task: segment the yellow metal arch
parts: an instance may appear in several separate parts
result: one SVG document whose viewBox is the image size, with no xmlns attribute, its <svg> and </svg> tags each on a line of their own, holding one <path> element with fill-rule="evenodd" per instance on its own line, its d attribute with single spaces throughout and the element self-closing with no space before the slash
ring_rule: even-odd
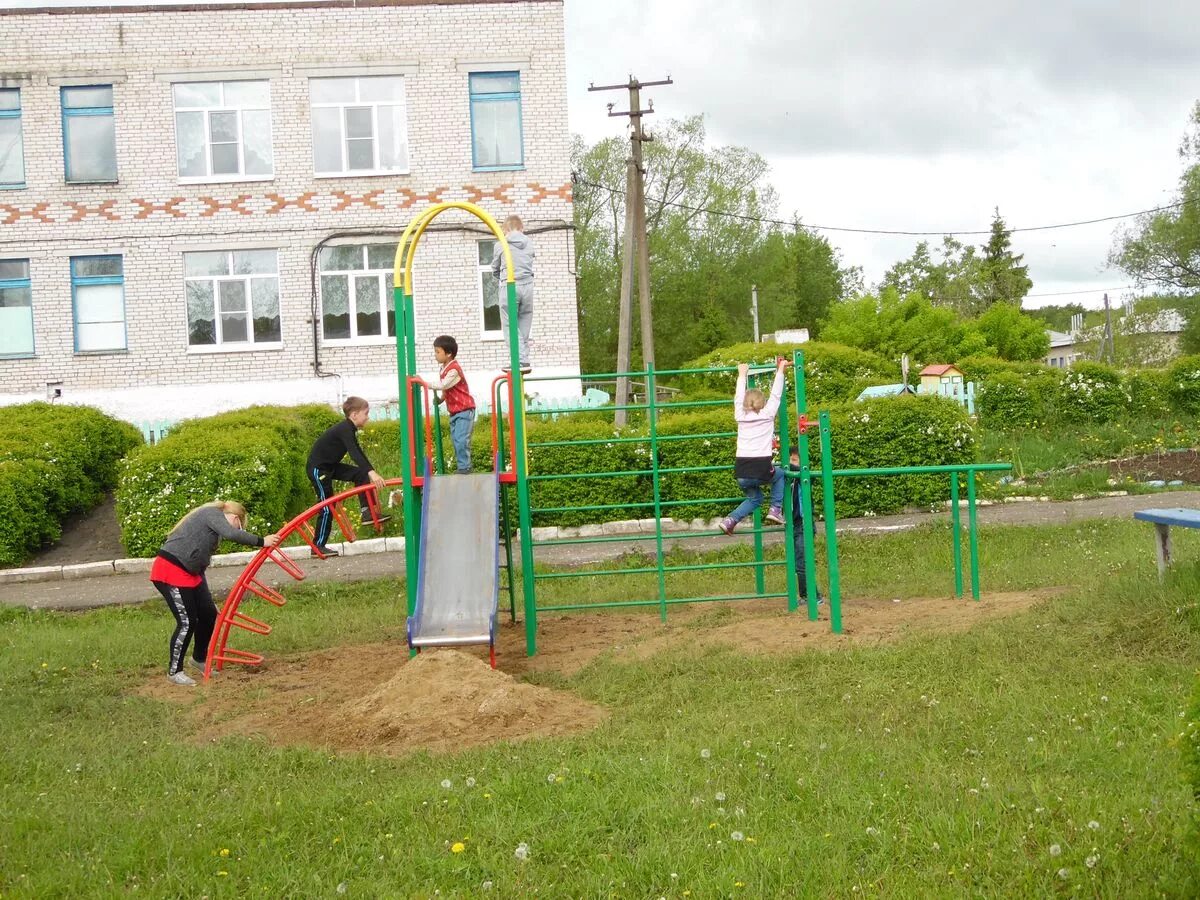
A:
<svg viewBox="0 0 1200 900">
<path fill-rule="evenodd" d="M 516 282 L 510 248 L 498 223 L 487 211 L 476 205 L 465 201 L 446 201 L 429 207 L 408 224 L 397 246 L 393 270 L 393 285 L 402 286 L 405 296 L 412 296 L 412 268 L 417 246 L 424 232 L 437 216 L 449 209 L 459 209 L 472 214 L 488 227 L 500 244 L 504 256 L 508 283 Z"/>
</svg>

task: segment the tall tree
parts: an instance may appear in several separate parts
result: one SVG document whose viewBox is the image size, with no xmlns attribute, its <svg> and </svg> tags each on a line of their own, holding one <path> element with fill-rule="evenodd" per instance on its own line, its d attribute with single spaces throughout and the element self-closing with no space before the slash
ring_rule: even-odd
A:
<svg viewBox="0 0 1200 900">
<path fill-rule="evenodd" d="M 994 213 L 989 239 L 983 248 L 983 254 L 978 273 L 975 294 L 975 312 L 981 313 L 996 303 L 1005 302 L 1018 308 L 1033 284 L 1028 275 L 1028 266 L 1023 264 L 1023 254 L 1013 254 L 1011 246 L 1011 231 L 1007 229 L 997 207 Z"/>
<path fill-rule="evenodd" d="M 1169 292 L 1194 293 L 1200 290 L 1200 100 L 1194 107 L 1178 152 L 1186 164 L 1171 208 L 1145 214 L 1136 219 L 1133 226 L 1118 230 L 1109 261 L 1132 276 L 1139 284 L 1156 286 Z"/>
</svg>

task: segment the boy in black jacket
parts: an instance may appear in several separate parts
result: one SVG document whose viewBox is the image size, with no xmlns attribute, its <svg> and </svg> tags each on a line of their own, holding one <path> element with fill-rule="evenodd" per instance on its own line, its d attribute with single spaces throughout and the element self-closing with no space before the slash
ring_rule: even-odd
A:
<svg viewBox="0 0 1200 900">
<path fill-rule="evenodd" d="M 306 471 L 320 502 L 334 494 L 333 481 L 351 482 L 358 486 L 370 483 L 379 491 L 385 487 L 385 481 L 374 469 L 358 442 L 357 433 L 366 423 L 369 413 L 369 403 L 361 397 L 351 396 L 343 403 L 344 420 L 329 428 L 315 441 L 307 460 Z M 319 515 L 315 539 L 318 552 L 323 556 L 337 556 L 338 552 L 325 546 L 331 531 L 332 513 L 326 506 Z M 391 517 L 382 515 L 376 519 L 371 514 L 366 493 L 359 495 L 363 522 L 379 525 Z M 341 462 L 348 453 L 354 465 L 347 465 Z"/>
</svg>

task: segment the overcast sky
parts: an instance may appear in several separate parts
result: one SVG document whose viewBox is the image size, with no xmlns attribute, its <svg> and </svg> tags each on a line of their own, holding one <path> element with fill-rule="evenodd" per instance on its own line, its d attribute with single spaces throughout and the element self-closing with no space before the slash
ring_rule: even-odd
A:
<svg viewBox="0 0 1200 900">
<path fill-rule="evenodd" d="M 590 139 L 621 133 L 622 120 L 606 118 L 605 103 L 618 95 L 587 93 L 587 85 L 622 82 L 630 73 L 647 82 L 670 74 L 676 84 L 649 90 L 658 116 L 705 115 L 711 141 L 748 146 L 768 159 L 785 218 L 796 211 L 806 223 L 899 230 L 987 229 L 995 206 L 1011 227 L 1051 224 L 1142 210 L 1170 199 L 1182 167 L 1176 151 L 1193 103 L 1200 98 L 1200 1 L 1186 0 L 991 0 L 987 5 L 948 0 L 654 0 L 566 0 L 570 128 Z M 1103 289 L 1127 285 L 1127 276 L 1106 266 L 1114 222 L 1041 233 L 1013 235 L 1014 247 L 1030 266 L 1034 294 L 1089 290 L 1079 296 L 1031 298 L 1026 305 L 1078 301 L 1098 306 Z M 868 283 L 876 282 L 893 262 L 909 256 L 918 238 L 826 233 L 849 263 L 863 266 Z"/>
<path fill-rule="evenodd" d="M 986 229 L 997 205 L 1010 227 L 1043 225 L 1133 212 L 1170 200 L 1182 166 L 1176 151 L 1192 105 L 1200 96 L 1200 0 L 991 0 L 987 4 L 936 0 L 565 0 L 570 127 L 590 140 L 623 133 L 623 120 L 607 118 L 605 104 L 619 95 L 587 93 L 587 85 L 622 82 L 631 72 L 646 82 L 670 74 L 676 84 L 648 91 L 659 117 L 704 114 L 711 142 L 748 146 L 769 160 L 783 219 L 797 212 L 807 224 L 922 231 Z M 1034 295 L 1085 291 L 1075 296 L 1031 297 L 1028 306 L 1075 301 L 1098 306 L 1101 292 L 1129 284 L 1127 276 L 1106 266 L 1115 222 L 1013 236 L 1014 247 L 1029 263 Z M 876 282 L 891 264 L 910 255 L 918 238 L 825 232 L 849 264 L 862 265 L 868 284 Z M 0 6 L 78 5 L 66 0 L 0 0 Z"/>
</svg>

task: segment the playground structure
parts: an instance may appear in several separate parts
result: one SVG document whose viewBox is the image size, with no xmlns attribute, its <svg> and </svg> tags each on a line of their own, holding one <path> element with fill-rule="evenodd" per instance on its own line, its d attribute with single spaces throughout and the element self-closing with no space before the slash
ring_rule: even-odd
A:
<svg viewBox="0 0 1200 900">
<path fill-rule="evenodd" d="M 645 402 L 603 407 L 603 412 L 635 412 L 647 421 L 647 435 L 533 443 L 527 441 L 525 385 L 581 376 L 525 377 L 520 371 L 516 334 L 516 286 L 510 252 L 501 229 L 487 212 L 470 203 L 451 201 L 430 207 L 409 223 L 398 245 L 394 272 L 399 398 L 398 406 L 401 477 L 388 482 L 403 488 L 405 583 L 409 643 L 414 653 L 422 647 L 487 644 L 495 666 L 495 634 L 502 568 L 513 622 L 517 621 L 519 585 L 527 655 L 537 653 L 537 618 L 540 613 L 657 606 L 664 621 L 671 605 L 756 599 L 786 599 L 789 612 L 799 610 L 791 490 L 785 492 L 783 527 L 763 527 L 760 510 L 753 515 L 753 560 L 669 565 L 668 544 L 681 533 L 664 533 L 663 517 L 676 510 L 740 503 L 741 495 L 675 500 L 663 496 L 663 476 L 730 470 L 732 463 L 702 467 L 661 465 L 660 450 L 675 441 L 732 439 L 736 431 L 695 434 L 662 433 L 663 413 L 731 404 L 731 400 L 658 401 L 660 379 L 712 371 L 708 369 L 655 370 L 587 376 L 599 380 L 638 378 L 646 383 Z M 418 375 L 411 269 L 421 237 L 436 217 L 451 209 L 472 214 L 492 231 L 505 257 L 510 370 L 492 381 L 490 392 L 493 473 L 468 476 L 446 474 L 440 414 Z M 828 412 L 818 414 L 820 468 L 810 466 L 804 355 L 794 353 L 794 419 L 786 388 L 778 419 L 781 459 L 786 461 L 796 439 L 800 468 L 786 477 L 800 479 L 808 619 L 818 619 L 812 491 L 819 480 L 825 521 L 829 614 L 832 632 L 843 631 L 834 479 L 939 473 L 949 478 L 954 592 L 964 596 L 960 481 L 966 481 L 971 596 L 980 599 L 975 477 L 978 472 L 1010 470 L 1009 464 L 970 463 L 928 466 L 834 469 Z M 251 595 L 281 607 L 286 598 L 257 579 L 268 560 L 299 581 L 305 575 L 281 544 L 258 552 L 230 592 L 219 615 L 205 670 L 206 677 L 228 663 L 259 665 L 263 657 L 227 646 L 233 628 L 267 636 L 271 626 L 240 611 L 241 601 Z M 648 476 L 651 497 L 619 504 L 534 507 L 530 491 L 542 482 Z M 536 550 L 540 548 L 653 540 L 652 565 L 578 571 L 537 571 Z M 530 450 L 556 446 L 592 448 L 637 442 L 649 462 L 639 470 L 529 473 Z M 654 532 L 535 540 L 531 529 L 534 515 L 609 511 L 632 509 L 652 515 Z M 537 585 L 561 579 L 654 574 L 656 596 L 605 602 L 538 604 Z M 675 573 L 752 568 L 753 591 L 705 596 L 670 596 L 667 581 Z M 282 537 L 300 536 L 302 550 L 315 550 L 309 521 L 328 505 L 348 541 L 356 535 L 341 503 L 364 491 L 373 509 L 376 502 L 371 487 L 344 491 L 302 513 L 279 530 Z M 784 559 L 766 559 L 764 535 L 783 535 Z M 766 569 L 785 566 L 783 589 L 767 589 Z M 725 536 L 715 530 L 687 532 L 687 537 Z M 513 557 L 513 538 L 519 536 L 520 566 Z M 752 367 L 751 376 L 774 370 L 773 366 Z"/>
</svg>

